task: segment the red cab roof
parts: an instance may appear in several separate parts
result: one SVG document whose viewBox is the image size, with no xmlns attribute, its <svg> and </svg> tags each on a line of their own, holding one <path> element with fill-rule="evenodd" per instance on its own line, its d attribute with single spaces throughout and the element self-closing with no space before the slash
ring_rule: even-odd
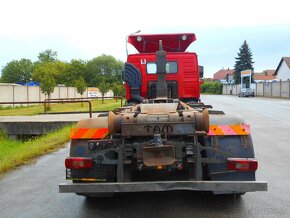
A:
<svg viewBox="0 0 290 218">
<path fill-rule="evenodd" d="M 160 49 L 159 48 L 159 40 L 162 40 L 163 48 L 166 52 L 183 52 L 187 49 L 190 44 L 196 40 L 196 38 L 195 34 L 191 33 L 180 33 L 178 34 L 140 34 L 132 35 L 128 36 L 128 42 L 134 46 L 140 53 L 151 53 L 155 52 Z"/>
</svg>

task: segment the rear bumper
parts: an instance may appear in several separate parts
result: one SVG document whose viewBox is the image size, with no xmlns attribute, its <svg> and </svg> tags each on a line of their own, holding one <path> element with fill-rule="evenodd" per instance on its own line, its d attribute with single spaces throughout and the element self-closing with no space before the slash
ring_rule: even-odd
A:
<svg viewBox="0 0 290 218">
<path fill-rule="evenodd" d="M 184 190 L 201 191 L 205 191 L 237 193 L 247 192 L 262 191 L 267 191 L 267 182 L 261 181 L 160 181 L 153 182 L 135 182 L 113 183 L 73 183 L 69 184 L 63 183 L 59 184 L 59 193 L 106 193 L 129 192 L 136 192 L 159 191 Z"/>
</svg>

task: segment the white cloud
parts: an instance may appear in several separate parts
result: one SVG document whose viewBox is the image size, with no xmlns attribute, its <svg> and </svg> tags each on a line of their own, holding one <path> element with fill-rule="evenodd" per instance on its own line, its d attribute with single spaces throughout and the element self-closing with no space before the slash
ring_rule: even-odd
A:
<svg viewBox="0 0 290 218">
<path fill-rule="evenodd" d="M 288 11 L 288 1 L 283 0 L 269 1 L 259 1 L 245 0 L 241 1 L 225 0 L 214 1 L 206 0 L 201 1 L 179 0 L 155 1 L 149 0 L 145 1 L 127 0 L 120 1 L 72 0 L 12 0 L 8 1 L 1 1 L 0 5 L 1 11 L 0 15 L 1 25 L 1 36 L 20 38 L 27 37 L 36 37 L 45 35 L 56 34 L 65 37 L 71 37 L 75 39 L 85 39 L 87 34 L 94 36 L 102 35 L 106 33 L 115 33 L 124 34 L 129 33 L 137 29 L 149 30 L 161 28 L 174 31 L 176 27 L 191 28 L 197 27 L 228 26 L 251 26 L 267 24 L 286 23 L 290 23 L 290 18 Z"/>
<path fill-rule="evenodd" d="M 48 46 L 53 45 L 54 40 L 58 38 L 58 42 L 57 48 L 61 47 L 59 42 L 64 42 L 64 50 L 58 53 L 65 53 L 68 46 L 72 47 L 71 51 L 78 51 L 82 54 L 84 58 L 91 58 L 103 53 L 111 54 L 120 59 L 125 60 L 125 36 L 137 30 L 141 29 L 143 33 L 186 32 L 196 32 L 196 30 L 203 30 L 215 28 L 258 26 L 263 25 L 290 24 L 290 17 L 288 14 L 289 3 L 285 0 L 268 1 L 268 0 L 261 1 L 245 0 L 241 1 L 227 0 L 212 1 L 208 0 L 193 1 L 191 0 L 148 0 L 144 1 L 132 0 L 115 1 L 111 0 L 102 1 L 92 0 L 14 0 L 5 1 L 0 1 L 0 39 L 19 40 L 32 44 L 35 41 L 42 42 Z M 198 43 L 203 40 L 197 33 Z M 211 37 L 218 38 L 222 36 L 213 34 Z M 219 43 L 227 43 L 221 37 Z M 75 53 L 75 58 L 79 55 Z"/>
</svg>

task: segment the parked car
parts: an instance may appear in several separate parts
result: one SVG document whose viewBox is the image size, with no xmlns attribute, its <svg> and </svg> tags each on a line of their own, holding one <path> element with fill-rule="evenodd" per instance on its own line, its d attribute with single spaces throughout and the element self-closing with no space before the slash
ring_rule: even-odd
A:
<svg viewBox="0 0 290 218">
<path fill-rule="evenodd" d="M 243 88 L 243 90 L 242 88 L 238 94 L 238 97 L 250 97 L 248 96 L 254 97 L 255 95 L 254 90 L 250 88 Z"/>
</svg>

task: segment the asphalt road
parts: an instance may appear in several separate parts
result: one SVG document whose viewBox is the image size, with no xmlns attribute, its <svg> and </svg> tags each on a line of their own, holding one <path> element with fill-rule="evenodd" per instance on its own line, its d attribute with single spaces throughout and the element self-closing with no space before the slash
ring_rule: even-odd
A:
<svg viewBox="0 0 290 218">
<path fill-rule="evenodd" d="M 290 217 L 290 157 L 290 130 L 290 100 L 286 100 L 259 98 L 239 98 L 235 96 L 202 96 L 202 100 L 207 104 L 211 104 L 218 109 L 222 109 L 227 113 L 238 114 L 244 117 L 250 123 L 255 148 L 256 156 L 259 161 L 259 168 L 257 172 L 257 180 L 268 180 L 269 192 L 262 192 L 248 193 L 240 198 L 216 196 L 206 192 L 181 192 L 177 191 L 160 193 L 136 193 L 118 194 L 112 198 L 88 200 L 84 197 L 73 194 L 58 194 L 58 183 L 65 182 L 64 166 L 63 162 L 68 152 L 67 147 L 56 152 L 39 158 L 35 163 L 17 169 L 7 174 L 0 179 L 0 217 L 102 217 L 228 217 Z"/>
</svg>

